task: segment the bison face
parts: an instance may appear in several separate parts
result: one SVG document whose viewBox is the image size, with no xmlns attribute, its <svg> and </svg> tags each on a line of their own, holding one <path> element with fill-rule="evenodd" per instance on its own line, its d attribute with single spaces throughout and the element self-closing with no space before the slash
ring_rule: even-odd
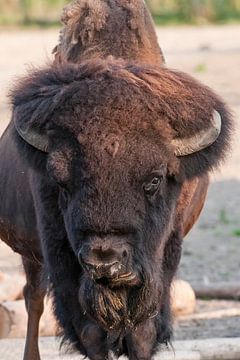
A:
<svg viewBox="0 0 240 360">
<path fill-rule="evenodd" d="M 69 64 L 36 72 L 21 82 L 12 94 L 14 109 L 13 121 L 19 136 L 15 136 L 19 150 L 38 174 L 59 189 L 59 197 L 57 207 L 61 209 L 68 241 L 81 265 L 79 300 L 86 313 L 95 319 L 106 329 L 121 329 L 134 326 L 159 312 L 162 301 L 164 282 L 167 276 L 163 263 L 167 269 L 170 263 L 178 263 L 174 250 L 179 244 L 172 243 L 171 252 L 165 253 L 170 234 L 179 231 L 175 211 L 181 187 L 185 180 L 205 174 L 220 163 L 228 149 L 231 120 L 225 106 L 218 97 L 207 88 L 186 75 L 163 68 L 130 65 L 118 60 L 108 59 L 87 62 L 76 66 Z"/>
<path fill-rule="evenodd" d="M 79 298 L 83 307 L 89 315 L 98 320 L 105 329 L 133 326 L 154 315 L 160 305 L 162 282 L 161 275 L 165 243 L 173 226 L 174 210 L 180 186 L 169 172 L 169 155 L 159 139 L 154 139 L 154 132 L 145 130 L 144 135 L 134 131 L 127 134 L 120 133 L 116 124 L 115 135 L 106 132 L 107 126 L 89 128 L 91 136 L 85 143 L 84 129 L 77 135 L 72 143 L 62 148 L 62 143 L 57 145 L 58 149 L 50 153 L 47 166 L 49 176 L 59 185 L 59 202 L 69 240 L 83 270 L 80 280 L 80 293 Z"/>
</svg>

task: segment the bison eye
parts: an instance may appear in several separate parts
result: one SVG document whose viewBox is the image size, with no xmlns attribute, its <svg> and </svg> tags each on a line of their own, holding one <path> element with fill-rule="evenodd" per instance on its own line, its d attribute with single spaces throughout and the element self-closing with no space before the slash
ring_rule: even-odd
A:
<svg viewBox="0 0 240 360">
<path fill-rule="evenodd" d="M 161 176 L 154 176 L 149 183 L 145 183 L 143 187 L 146 194 L 149 195 L 154 195 L 158 189 L 161 183 L 163 177 Z"/>
</svg>

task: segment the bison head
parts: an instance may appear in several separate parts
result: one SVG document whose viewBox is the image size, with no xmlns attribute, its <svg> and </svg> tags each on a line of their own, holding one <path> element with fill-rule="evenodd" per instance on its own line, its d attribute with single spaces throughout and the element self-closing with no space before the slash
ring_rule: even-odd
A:
<svg viewBox="0 0 240 360">
<path fill-rule="evenodd" d="M 81 265 L 79 300 L 84 310 L 107 330 L 134 326 L 159 312 L 164 281 L 164 248 L 173 230 L 181 231 L 181 223 L 177 223 L 175 216 L 176 205 L 184 181 L 208 172 L 223 158 L 228 142 L 229 117 L 221 100 L 207 88 L 186 75 L 168 69 L 129 65 L 123 62 L 109 59 L 87 62 L 81 65 L 65 65 L 37 71 L 22 81 L 13 94 L 14 122 L 18 134 L 19 150 L 24 142 L 30 153 L 36 152 L 44 158 L 44 167 L 40 175 L 46 177 L 59 191 L 58 205 L 61 210 L 69 243 Z"/>
</svg>

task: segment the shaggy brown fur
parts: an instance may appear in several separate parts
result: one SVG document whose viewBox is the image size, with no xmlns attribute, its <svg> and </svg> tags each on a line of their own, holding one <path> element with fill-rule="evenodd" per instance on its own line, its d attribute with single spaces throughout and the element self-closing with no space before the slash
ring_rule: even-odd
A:
<svg viewBox="0 0 240 360">
<path fill-rule="evenodd" d="M 121 58 L 135 62 L 140 62 L 154 64 L 160 64 L 164 61 L 163 56 L 158 44 L 152 20 L 147 8 L 143 0 L 75 0 L 65 8 L 62 18 L 64 26 L 61 32 L 59 45 L 54 50 L 56 62 L 70 61 L 77 63 L 91 57 L 105 57 L 111 55 L 117 58 Z"/>
<path fill-rule="evenodd" d="M 50 153 L 47 157 L 26 144 L 12 132 L 19 156 L 40 176 L 44 175 L 44 185 L 35 180 L 30 186 L 38 208 L 36 212 L 44 255 L 44 265 L 52 286 L 56 315 L 64 331 L 64 338 L 74 344 L 79 351 L 93 359 L 105 359 L 107 350 L 112 350 L 118 355 L 124 353 L 135 359 L 127 342 L 139 354 L 139 345 L 143 342 L 146 360 L 155 352 L 158 344 L 169 340 L 169 288 L 180 258 L 182 237 L 190 229 L 200 212 L 204 202 L 208 181 L 205 174 L 220 164 L 229 148 L 229 139 L 232 125 L 231 118 L 222 101 L 208 88 L 187 75 L 161 67 L 139 66 L 110 58 L 103 60 L 90 60 L 80 65 L 66 64 L 36 71 L 21 81 L 12 93 L 15 124 L 25 129 L 36 128 L 49 137 Z M 82 270 L 76 260 L 80 249 L 87 244 L 107 244 L 110 235 L 111 246 L 126 246 L 130 255 L 129 270 L 138 273 L 138 283 L 115 287 L 98 284 L 91 279 L 88 272 Z M 212 146 L 189 156 L 176 157 L 170 141 L 177 136 L 186 138 L 207 127 L 214 109 L 220 113 L 222 120 L 222 131 L 217 141 Z M 156 197 L 146 200 L 139 185 L 155 169 L 162 169 L 163 184 Z M 97 334 L 89 343 L 83 335 L 94 323 Z M 124 237 L 111 234 L 115 223 L 122 224 Z M 60 185 L 60 200 L 53 200 L 57 193 L 52 182 Z M 147 341 L 141 338 L 140 331 L 148 331 L 149 337 Z M 64 270 L 59 278 L 59 257 Z M 64 229 L 59 211 L 59 205 L 65 220 Z M 70 213 L 66 198 L 72 196 Z M 68 250 L 70 242 L 73 253 Z M 132 244 L 132 234 L 136 234 Z M 65 230 L 68 234 L 66 241 Z"/>
<path fill-rule="evenodd" d="M 111 177 L 113 182 L 117 164 L 122 167 L 128 155 L 128 162 L 133 164 L 137 152 L 141 158 L 148 145 L 145 139 L 151 140 L 151 151 L 155 150 L 148 159 L 148 165 L 135 166 L 135 177 L 141 177 L 153 167 L 160 153 L 163 163 L 167 165 L 167 173 L 181 182 L 187 178 L 192 178 L 203 174 L 219 165 L 228 149 L 231 124 L 230 117 L 221 100 L 209 89 L 183 73 L 160 68 L 131 65 L 122 61 L 110 60 L 93 60 L 80 65 L 66 65 L 37 71 L 20 82 L 12 94 L 15 122 L 25 128 L 31 127 L 40 128 L 43 133 L 51 130 L 50 139 L 52 149 L 60 147 L 65 148 L 64 152 L 55 152 L 53 157 L 48 158 L 52 177 L 62 184 L 71 184 L 73 180 L 72 163 L 75 155 L 73 148 L 68 149 L 69 138 L 64 139 L 58 129 L 67 130 L 72 137 L 72 142 L 80 143 L 84 150 L 86 163 L 91 164 L 91 169 L 85 169 L 86 174 L 95 173 L 99 163 L 106 173 L 98 176 L 99 187 L 103 196 L 107 177 Z M 87 290 L 80 300 L 83 307 L 105 330 L 133 328 L 158 311 L 157 299 L 153 295 L 157 288 L 158 281 L 154 282 L 155 291 L 149 296 L 150 283 L 146 277 L 145 284 L 138 293 L 137 304 L 132 297 L 132 306 L 130 306 L 127 292 L 107 289 L 98 289 L 94 284 L 90 285 L 88 277 L 82 277 L 81 287 Z M 214 109 L 218 109 L 223 121 L 222 131 L 218 140 L 210 147 L 188 157 L 176 158 L 170 141 L 175 137 L 187 137 L 207 127 Z M 96 215 L 94 219 L 95 227 L 107 232 L 110 227 L 108 220 L 112 218 L 115 211 L 109 207 L 105 216 Z M 109 134 L 115 134 L 119 144 L 113 166 L 106 152 Z M 175 221 L 181 222 L 185 209 L 182 209 Z M 94 209 L 97 201 L 94 197 Z"/>
<path fill-rule="evenodd" d="M 230 130 L 230 115 L 220 99 L 207 87 L 201 84 L 188 75 L 162 67 L 163 68 L 136 66 L 110 58 L 106 60 L 93 60 L 80 65 L 54 66 L 50 69 L 45 69 L 36 72 L 19 82 L 18 86 L 12 93 L 13 104 L 15 109 L 15 116 L 23 127 L 32 126 L 44 127 L 49 123 L 49 119 L 57 125 L 64 125 L 80 139 L 81 143 L 87 144 L 92 136 L 99 144 L 103 139 L 106 132 L 99 133 L 99 125 L 108 132 L 116 132 L 119 134 L 142 129 L 146 134 L 152 130 L 166 143 L 166 147 L 171 149 L 171 140 L 176 137 L 187 138 L 210 125 L 211 115 L 215 108 L 222 116 L 222 131 L 217 141 L 211 146 L 193 155 L 179 158 L 177 162 L 179 163 L 184 175 L 188 177 L 198 176 L 201 172 L 211 170 L 224 159 L 224 155 L 229 148 Z M 73 107 L 78 114 L 78 108 L 80 109 L 77 121 L 66 122 L 66 116 Z M 131 118 L 133 111 L 136 115 Z M 25 102 L 25 98 L 32 101 Z M 79 127 L 79 120 L 81 125 L 81 131 Z M 117 124 L 118 130 L 114 129 Z M 196 160 L 198 166 L 194 165 Z"/>
<path fill-rule="evenodd" d="M 131 360 L 150 360 L 160 344 L 167 343 L 171 337 L 170 304 L 169 291 L 180 259 L 182 239 L 195 222 L 203 206 L 208 185 L 208 173 L 220 164 L 228 150 L 232 123 L 230 115 L 223 102 L 208 88 L 185 74 L 158 66 L 164 62 L 151 19 L 143 0 L 76 0 L 65 9 L 63 17 L 64 24 L 59 44 L 56 48 L 54 66 L 30 74 L 20 82 L 12 93 L 13 118 L 0 143 L 0 199 L 0 237 L 22 255 L 27 278 L 24 294 L 29 315 L 27 339 L 24 360 L 40 360 L 37 341 L 39 320 L 43 310 L 43 300 L 46 289 L 40 286 L 41 272 L 47 277 L 54 299 L 55 313 L 63 332 L 63 340 L 92 360 L 110 360 L 109 350 L 117 356 L 128 355 Z M 206 149 L 184 157 L 176 157 L 170 141 L 174 138 L 186 138 L 209 126 L 211 116 L 216 109 L 222 117 L 222 131 L 217 141 Z M 15 130 L 20 128 L 45 137 L 49 146 L 49 153 L 45 154 L 23 140 Z M 107 270 L 118 264 L 117 279 Z M 105 254 L 111 267 L 102 265 Z M 91 261 L 97 258 L 93 270 Z"/>
</svg>

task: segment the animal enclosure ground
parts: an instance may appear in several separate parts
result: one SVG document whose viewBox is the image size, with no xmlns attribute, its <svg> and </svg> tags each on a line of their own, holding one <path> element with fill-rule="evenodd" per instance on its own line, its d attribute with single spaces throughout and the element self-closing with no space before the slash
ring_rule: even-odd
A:
<svg viewBox="0 0 240 360">
<path fill-rule="evenodd" d="M 179 69 L 191 74 L 210 86 L 225 99 L 235 114 L 237 122 L 237 130 L 232 155 L 219 173 L 215 173 L 212 177 L 212 182 L 206 204 L 200 220 L 197 225 L 184 242 L 183 255 L 179 272 L 180 277 L 189 281 L 194 285 L 233 281 L 240 282 L 240 140 L 240 124 L 238 120 L 240 116 L 240 25 L 230 26 L 212 26 L 200 28 L 193 27 L 169 28 L 158 28 L 159 41 L 165 55 L 168 66 Z M 10 111 L 6 95 L 18 75 L 23 74 L 29 64 L 38 65 L 42 64 L 51 57 L 51 50 L 57 42 L 58 34 L 56 30 L 0 30 L 0 43 L 1 47 L 0 66 L 0 135 L 6 126 L 10 118 Z M 230 317 L 222 320 L 216 320 L 184 322 L 176 326 L 176 339 L 196 337 L 240 336 L 240 317 Z M 0 242 L 0 270 L 10 273 L 20 268 L 20 258 Z M 225 302 L 198 302 L 198 312 L 215 309 L 233 307 L 240 307 L 239 303 Z"/>
</svg>

